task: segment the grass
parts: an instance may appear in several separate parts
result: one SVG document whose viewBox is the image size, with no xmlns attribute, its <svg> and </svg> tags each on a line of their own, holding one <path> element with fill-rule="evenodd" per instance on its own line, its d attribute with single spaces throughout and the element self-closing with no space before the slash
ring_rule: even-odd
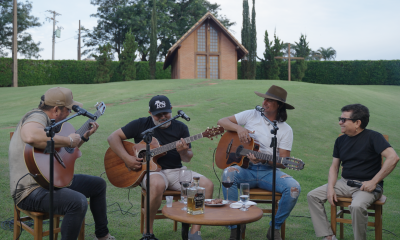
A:
<svg viewBox="0 0 400 240">
<path fill-rule="evenodd" d="M 291 175 L 301 184 L 302 190 L 297 204 L 287 221 L 286 230 L 286 239 L 316 239 L 311 221 L 306 198 L 309 191 L 327 182 L 328 169 L 331 163 L 334 142 L 340 132 L 337 119 L 342 106 L 353 103 L 362 103 L 370 109 L 371 119 L 368 128 L 389 135 L 389 141 L 396 151 L 400 154 L 398 123 L 400 116 L 397 105 L 400 101 L 400 86 L 370 86 L 324 85 L 296 82 L 260 80 L 250 81 L 202 80 L 153 80 L 111 83 L 92 85 L 61 85 L 72 89 L 76 100 L 83 103 L 85 108 L 91 112 L 95 111 L 93 105 L 99 101 L 103 101 L 108 105 L 105 114 L 98 120 L 100 127 L 97 133 L 91 137 L 90 141 L 82 146 L 83 155 L 76 163 L 75 172 L 100 176 L 104 171 L 103 157 L 108 145 L 106 139 L 109 134 L 134 119 L 148 115 L 148 103 L 151 97 L 157 94 L 163 94 L 169 97 L 173 106 L 173 113 L 181 109 L 191 117 L 191 122 L 186 122 L 192 135 L 202 132 L 208 127 L 215 126 L 219 119 L 262 104 L 262 99 L 253 93 L 255 91 L 264 92 L 273 84 L 283 87 L 288 91 L 288 103 L 294 105 L 296 109 L 288 112 L 288 124 L 294 129 L 294 140 L 292 156 L 302 159 L 306 164 L 303 171 L 284 170 Z M 13 203 L 10 195 L 8 158 L 9 132 L 13 131 L 23 114 L 39 104 L 40 97 L 50 86 L 35 86 L 18 88 L 0 88 L 0 184 L 0 221 L 5 221 L 13 216 Z M 129 190 L 114 187 L 108 181 L 107 191 L 109 230 L 118 239 L 140 239 L 140 187 Z M 389 198 L 384 207 L 383 226 L 383 239 L 394 239 L 399 238 L 398 220 L 400 216 L 400 194 L 397 187 L 400 180 L 399 165 L 385 180 L 385 195 Z M 192 144 L 194 153 L 192 161 L 186 164 L 189 168 L 203 174 L 215 183 L 214 197 L 218 196 L 218 181 L 213 171 L 213 152 L 219 140 L 200 139 Z M 155 220 L 155 236 L 161 239 L 180 239 L 180 223 L 177 232 L 172 231 L 172 220 Z M 247 239 L 264 239 L 271 216 L 265 216 L 259 221 L 248 225 L 246 233 Z M 204 226 L 202 230 L 203 239 L 228 239 L 229 231 L 222 227 Z M 94 235 L 93 219 L 89 210 L 86 216 L 86 238 L 91 239 Z M 12 231 L 0 229 L 0 239 L 12 239 Z M 86 120 L 79 116 L 71 121 L 77 130 Z M 352 227 L 348 224 L 345 228 L 345 239 L 353 239 Z M 28 233 L 24 232 L 20 239 L 33 239 Z M 367 239 L 374 239 L 374 231 L 371 227 Z M 216 169 L 218 177 L 222 174 L 222 169 Z M 102 178 L 108 178 L 103 173 Z"/>
</svg>

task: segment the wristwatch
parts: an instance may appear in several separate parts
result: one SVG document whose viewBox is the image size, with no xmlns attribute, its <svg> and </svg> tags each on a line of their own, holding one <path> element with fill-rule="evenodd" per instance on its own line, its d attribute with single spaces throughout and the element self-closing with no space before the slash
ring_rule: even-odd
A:
<svg viewBox="0 0 400 240">
<path fill-rule="evenodd" d="M 90 138 L 88 137 L 89 138 L 85 138 L 82 134 L 81 138 L 84 142 L 88 142 Z"/>
</svg>

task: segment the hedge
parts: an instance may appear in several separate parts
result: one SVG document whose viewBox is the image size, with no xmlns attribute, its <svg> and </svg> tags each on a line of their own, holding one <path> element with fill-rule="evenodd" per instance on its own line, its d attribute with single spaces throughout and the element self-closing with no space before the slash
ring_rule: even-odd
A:
<svg viewBox="0 0 400 240">
<path fill-rule="evenodd" d="M 93 61 L 60 60 L 38 60 L 18 59 L 18 86 L 28 86 L 54 84 L 89 84 L 94 83 L 97 67 L 97 62 Z M 12 86 L 12 58 L 0 58 L 0 87 L 8 87 Z M 148 62 L 137 62 L 137 80 L 149 79 L 149 66 Z M 156 79 L 171 79 L 171 71 L 168 67 L 164 72 L 162 62 L 157 62 L 156 69 Z M 110 82 L 124 81 L 119 68 L 119 62 L 112 62 L 111 77 Z"/>
<path fill-rule="evenodd" d="M 381 60 L 379 61 L 307 61 L 307 70 L 302 81 L 305 82 L 325 84 L 371 85 L 400 85 L 400 60 Z M 20 59 L 18 62 L 18 86 L 27 86 L 51 84 L 87 84 L 94 83 L 94 79 L 97 67 L 97 62 L 93 61 L 59 60 L 34 60 Z M 7 87 L 12 86 L 12 58 L 0 58 L 0 87 Z M 149 66 L 148 62 L 137 62 L 137 80 L 149 79 Z M 156 66 L 156 79 L 171 79 L 171 71 L 169 66 L 164 72 L 162 62 L 158 62 Z M 115 61 L 112 64 L 112 71 L 111 82 L 123 81 L 122 75 L 119 69 L 119 62 Z M 282 63 L 279 76 L 282 81 L 288 79 L 287 67 L 288 61 Z M 262 64 L 258 61 L 257 68 L 256 79 L 264 79 L 262 72 Z M 241 79 L 241 63 L 238 61 L 238 79 Z"/>
</svg>

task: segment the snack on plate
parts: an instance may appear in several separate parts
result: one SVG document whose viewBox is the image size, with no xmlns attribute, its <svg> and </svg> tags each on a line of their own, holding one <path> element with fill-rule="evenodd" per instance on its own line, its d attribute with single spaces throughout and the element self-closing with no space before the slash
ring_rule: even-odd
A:
<svg viewBox="0 0 400 240">
<path fill-rule="evenodd" d="M 206 203 L 211 204 L 222 204 L 222 201 L 224 200 L 220 199 L 213 199 L 210 201 Z"/>
</svg>

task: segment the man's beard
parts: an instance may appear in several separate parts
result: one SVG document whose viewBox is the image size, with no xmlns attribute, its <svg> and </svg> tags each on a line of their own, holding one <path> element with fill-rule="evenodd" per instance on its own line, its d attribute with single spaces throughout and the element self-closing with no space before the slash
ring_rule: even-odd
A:
<svg viewBox="0 0 400 240">
<path fill-rule="evenodd" d="M 156 125 L 162 124 L 161 123 L 166 121 L 170 119 L 164 118 L 157 121 L 153 118 L 151 119 L 153 119 L 153 123 Z M 159 127 L 163 129 L 169 127 L 171 124 L 171 122 L 169 122 Z"/>
</svg>

